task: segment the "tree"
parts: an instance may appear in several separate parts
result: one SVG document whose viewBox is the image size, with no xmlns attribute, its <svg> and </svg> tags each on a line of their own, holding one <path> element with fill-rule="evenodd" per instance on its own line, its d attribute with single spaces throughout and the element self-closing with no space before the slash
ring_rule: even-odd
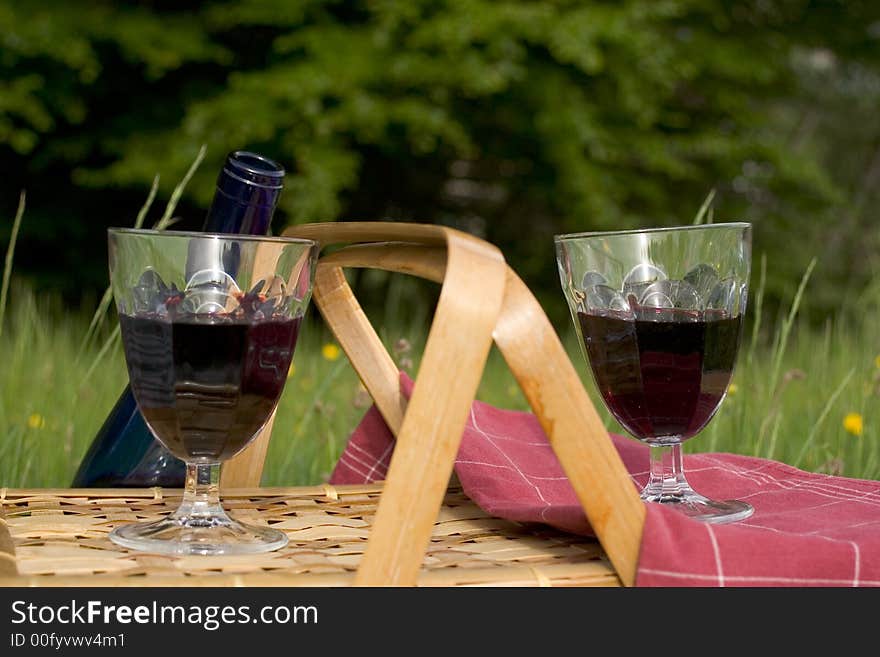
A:
<svg viewBox="0 0 880 657">
<path fill-rule="evenodd" d="M 797 149 L 789 127 L 797 124 L 810 97 L 797 54 L 824 51 L 875 72 L 877 61 L 866 46 L 880 15 L 869 2 L 642 0 L 617 2 L 450 0 L 341 2 L 325 0 L 142 4 L 1 1 L 0 20 L 5 32 L 0 67 L 0 156 L 4 170 L 24 170 L 3 182 L 5 198 L 33 179 L 53 180 L 73 196 L 75 187 L 98 190 L 102 199 L 128 203 L 130 217 L 157 172 L 166 195 L 204 142 L 210 153 L 188 190 L 189 212 L 198 217 L 211 196 L 216 172 L 227 150 L 246 146 L 281 160 L 290 170 L 278 224 L 344 218 L 441 222 L 481 234 L 501 246 L 510 261 L 558 312 L 562 307 L 553 261 L 552 236 L 556 232 L 688 223 L 710 189 L 717 190 L 717 217 L 754 220 L 760 250 L 788 246 L 785 267 L 771 259 L 771 297 L 784 293 L 794 270 L 803 270 L 820 233 L 818 221 L 844 201 L 848 185 L 837 177 L 815 133 Z M 121 218 L 93 202 L 83 241 Z M 28 238 L 61 224 L 48 202 Z M 805 235 L 803 250 L 789 248 L 794 232 Z"/>
</svg>

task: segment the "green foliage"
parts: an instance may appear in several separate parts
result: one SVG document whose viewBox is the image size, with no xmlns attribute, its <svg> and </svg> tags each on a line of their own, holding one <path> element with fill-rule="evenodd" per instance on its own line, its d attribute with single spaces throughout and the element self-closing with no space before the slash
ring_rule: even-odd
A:
<svg viewBox="0 0 880 657">
<path fill-rule="evenodd" d="M 787 296 L 814 253 L 819 252 L 820 312 L 837 306 L 843 284 L 860 291 L 876 269 L 879 238 L 870 221 L 880 127 L 873 118 L 879 88 L 877 40 L 880 10 L 873 2 L 671 0 L 579 1 L 248 0 L 131 3 L 0 0 L 0 166 L 25 172 L 1 182 L 4 195 L 41 178 L 73 197 L 73 185 L 102 191 L 102 202 L 76 240 L 99 239 L 95 225 L 122 224 L 118 204 L 105 201 L 108 189 L 141 196 L 158 172 L 166 195 L 204 142 L 209 153 L 187 192 L 190 213 L 207 204 L 224 153 L 245 146 L 278 158 L 290 168 L 280 223 L 339 219 L 392 219 L 447 223 L 496 241 L 526 280 L 561 311 L 550 238 L 557 232 L 688 223 L 711 188 L 717 190 L 717 218 L 751 219 L 756 225 L 756 252 L 769 251 L 768 305 Z M 25 243 L 73 218 L 56 207 L 36 208 Z M 822 127 L 835 125 L 834 140 Z M 849 122 L 850 111 L 866 120 Z"/>
</svg>

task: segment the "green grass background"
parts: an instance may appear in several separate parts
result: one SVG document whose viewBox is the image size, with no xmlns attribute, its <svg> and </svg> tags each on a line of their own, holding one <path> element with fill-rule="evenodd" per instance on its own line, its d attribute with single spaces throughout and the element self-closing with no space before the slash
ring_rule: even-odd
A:
<svg viewBox="0 0 880 657">
<path fill-rule="evenodd" d="M 800 324 L 796 310 L 773 322 L 754 322 L 760 316 L 760 287 L 749 311 L 753 321 L 746 332 L 733 382 L 735 387 L 705 431 L 687 443 L 687 451 L 726 451 L 772 458 L 806 469 L 880 480 L 880 372 L 877 312 L 866 313 L 861 325 L 831 318 L 821 329 Z M 52 295 L 37 295 L 23 285 L 10 286 L 0 352 L 0 487 L 68 487 L 81 458 L 127 380 L 124 362 L 111 314 L 95 331 L 89 332 L 91 312 L 67 312 Z M 325 481 L 354 427 L 371 402 L 343 354 L 333 359 L 332 338 L 312 311 L 296 351 L 293 370 L 281 399 L 263 483 L 267 485 L 303 485 Z M 384 316 L 372 318 L 390 351 L 403 368 L 415 373 L 424 341 L 427 308 L 400 310 L 398 287 L 391 286 Z M 526 409 L 526 402 L 499 353 L 493 348 L 478 395 L 483 400 L 505 408 Z M 608 427 L 619 432 L 594 390 L 572 330 L 563 327 L 563 340 Z M 844 427 L 847 414 L 858 414 L 862 421 L 861 436 Z"/>
</svg>

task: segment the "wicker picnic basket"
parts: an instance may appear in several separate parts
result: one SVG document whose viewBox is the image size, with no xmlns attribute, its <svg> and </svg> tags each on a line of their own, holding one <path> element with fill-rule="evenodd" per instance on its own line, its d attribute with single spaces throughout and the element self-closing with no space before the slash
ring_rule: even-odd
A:
<svg viewBox="0 0 880 657">
<path fill-rule="evenodd" d="M 440 226 L 391 223 L 337 223 L 296 226 L 284 234 L 318 240 L 323 245 L 349 244 L 320 259 L 313 298 L 398 441 L 385 482 L 377 485 L 259 488 L 259 482 L 272 428 L 271 421 L 247 449 L 223 467 L 223 505 L 242 520 L 285 530 L 291 542 L 279 551 L 256 556 L 176 557 L 128 551 L 110 542 L 107 535 L 119 523 L 154 519 L 175 509 L 181 492 L 167 489 L 0 489 L 0 586 L 151 586 L 540 585 L 619 586 L 634 582 L 645 509 L 556 334 L 533 295 L 509 267 L 496 247 L 465 233 Z M 594 539 L 489 517 L 450 482 L 455 456 L 493 339 L 502 353 L 549 438 L 598 538 Z M 343 274 L 344 267 L 369 267 L 415 275 L 443 284 L 415 387 L 408 402 L 400 392 L 398 370 L 351 292 Z"/>
</svg>

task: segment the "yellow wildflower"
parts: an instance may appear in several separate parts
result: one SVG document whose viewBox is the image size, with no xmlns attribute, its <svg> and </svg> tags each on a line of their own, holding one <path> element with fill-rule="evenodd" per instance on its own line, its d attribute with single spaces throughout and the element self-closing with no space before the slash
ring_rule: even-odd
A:
<svg viewBox="0 0 880 657">
<path fill-rule="evenodd" d="M 334 361 L 340 357 L 341 353 L 340 349 L 336 344 L 328 343 L 323 346 L 321 351 L 323 358 L 329 361 Z"/>
<path fill-rule="evenodd" d="M 29 428 L 34 429 L 40 429 L 44 428 L 46 423 L 44 417 L 38 413 L 32 413 L 28 418 L 27 423 Z"/>
<path fill-rule="evenodd" d="M 738 386 L 734 383 L 731 383 L 728 388 L 728 393 L 729 395 L 733 395 L 737 394 L 738 390 Z"/>
<path fill-rule="evenodd" d="M 863 432 L 863 418 L 860 414 L 851 412 L 844 417 L 843 424 L 844 427 L 847 432 L 855 436 L 861 436 Z"/>
</svg>

